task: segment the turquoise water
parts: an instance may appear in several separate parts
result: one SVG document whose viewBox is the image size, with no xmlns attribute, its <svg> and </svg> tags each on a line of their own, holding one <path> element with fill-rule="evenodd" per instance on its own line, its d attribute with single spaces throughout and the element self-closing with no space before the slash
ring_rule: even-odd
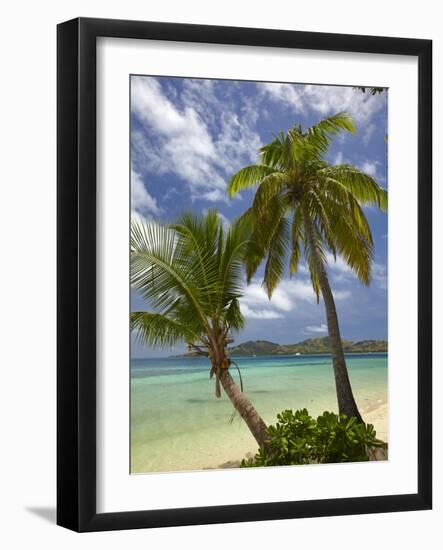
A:
<svg viewBox="0 0 443 550">
<path fill-rule="evenodd" d="M 188 470 L 232 466 L 245 456 L 256 451 L 256 443 L 246 426 L 238 415 L 230 422 L 233 410 L 231 403 L 224 394 L 220 400 L 214 396 L 214 381 L 209 379 L 209 364 L 206 358 L 163 358 L 159 359 L 132 359 L 131 364 L 131 469 L 133 473 Z M 337 411 L 334 379 L 330 355 L 316 356 L 284 356 L 242 357 L 234 358 L 242 372 L 245 393 L 253 403 L 259 413 L 268 424 L 275 422 L 277 413 L 286 408 L 296 409 L 306 407 L 312 415 L 319 415 L 325 410 Z M 387 401 L 387 354 L 360 354 L 346 356 L 352 386 L 360 411 L 364 414 Z M 238 372 L 231 366 L 231 374 L 238 382 Z"/>
</svg>

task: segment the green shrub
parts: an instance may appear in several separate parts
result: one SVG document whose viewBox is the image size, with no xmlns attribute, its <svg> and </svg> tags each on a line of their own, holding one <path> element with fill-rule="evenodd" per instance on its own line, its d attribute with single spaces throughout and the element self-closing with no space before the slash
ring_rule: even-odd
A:
<svg viewBox="0 0 443 550">
<path fill-rule="evenodd" d="M 277 415 L 278 422 L 274 425 L 268 427 L 269 443 L 267 447 L 259 450 L 254 459 L 242 460 L 241 467 L 290 465 L 316 463 L 356 462 L 369 460 L 365 447 L 382 447 L 384 443 L 376 439 L 376 434 L 373 425 L 360 423 L 356 418 L 349 418 L 344 415 L 339 415 L 329 412 L 325 412 L 315 420 L 311 417 L 306 409 L 295 411 L 286 410 Z"/>
</svg>

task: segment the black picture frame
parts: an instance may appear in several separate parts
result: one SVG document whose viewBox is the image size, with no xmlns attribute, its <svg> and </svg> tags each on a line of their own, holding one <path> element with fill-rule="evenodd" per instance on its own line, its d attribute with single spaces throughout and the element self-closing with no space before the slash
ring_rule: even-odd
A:
<svg viewBox="0 0 443 550">
<path fill-rule="evenodd" d="M 295 518 L 431 509 L 432 503 L 432 274 L 432 208 L 432 44 L 430 40 L 225 27 L 150 22 L 79 18 L 57 25 L 57 59 L 57 180 L 58 184 L 57 243 L 57 333 L 57 524 L 78 532 Z M 96 513 L 96 51 L 97 37 L 126 38 L 335 51 L 416 56 L 418 60 L 418 396 L 418 490 L 416 494 L 234 505 L 111 513 Z"/>
</svg>

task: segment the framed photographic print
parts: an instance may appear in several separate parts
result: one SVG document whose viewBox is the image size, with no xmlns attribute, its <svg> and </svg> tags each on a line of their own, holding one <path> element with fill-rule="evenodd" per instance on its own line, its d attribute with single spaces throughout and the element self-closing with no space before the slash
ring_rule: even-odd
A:
<svg viewBox="0 0 443 550">
<path fill-rule="evenodd" d="M 431 168 L 432 48 L 428 40 L 78 18 L 58 25 L 58 524 L 77 531 L 89 531 L 430 509 L 432 504 L 431 263 Z"/>
</svg>

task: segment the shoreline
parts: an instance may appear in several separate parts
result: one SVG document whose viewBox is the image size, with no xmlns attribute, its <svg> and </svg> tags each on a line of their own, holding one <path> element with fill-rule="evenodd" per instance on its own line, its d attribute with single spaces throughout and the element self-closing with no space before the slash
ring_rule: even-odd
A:
<svg viewBox="0 0 443 550">
<path fill-rule="evenodd" d="M 217 450 L 213 449 L 204 457 L 200 456 L 201 461 L 192 468 L 187 468 L 183 470 L 177 470 L 173 468 L 168 469 L 167 466 L 161 470 L 137 471 L 131 471 L 131 474 L 140 475 L 154 473 L 189 472 L 219 469 L 228 469 L 239 468 L 241 461 L 245 458 L 253 458 L 257 451 L 256 442 L 249 439 L 217 448 Z M 376 403 L 369 405 L 366 409 L 362 407 L 362 415 L 366 423 L 373 424 L 377 433 L 377 437 L 388 444 L 388 404 L 386 400 L 379 399 Z"/>
<path fill-rule="evenodd" d="M 388 444 L 388 406 L 387 401 L 380 400 L 380 403 L 369 406 L 367 410 L 362 413 L 366 424 L 373 424 L 377 434 L 377 438 Z M 239 468 L 241 461 L 245 458 L 253 458 L 254 453 L 248 453 L 240 459 L 232 460 L 227 461 L 216 466 L 212 466 L 202 469 L 214 469 Z"/>
<path fill-rule="evenodd" d="M 328 351 L 320 351 L 318 352 L 310 352 L 300 353 L 300 355 L 295 354 L 273 353 L 265 354 L 259 353 L 254 355 L 242 354 L 233 354 L 229 356 L 238 359 L 243 359 L 275 357 L 282 357 L 286 358 L 291 357 L 298 357 L 302 358 L 305 357 L 326 356 L 330 357 L 333 355 Z M 168 359 L 194 359 L 199 357 L 199 355 L 190 353 L 190 354 L 173 355 L 162 357 L 148 357 L 132 358 L 135 360 L 145 360 Z M 345 356 L 362 355 L 387 355 L 389 350 L 372 351 L 344 351 Z"/>
<path fill-rule="evenodd" d="M 235 467 L 245 457 L 254 456 L 258 450 L 258 445 L 239 414 L 232 416 L 233 408 L 228 398 L 223 394 L 221 399 L 215 399 L 213 386 L 205 369 L 198 368 L 199 361 L 186 360 L 172 361 L 171 369 L 164 371 L 156 362 L 146 368 L 146 376 L 132 376 L 131 381 L 131 471 L 135 473 L 191 471 Z M 274 425 L 277 420 L 277 414 L 286 409 L 298 410 L 305 407 L 315 419 L 325 411 L 338 412 L 335 383 L 327 360 L 312 356 L 300 361 L 296 358 L 270 357 L 264 361 L 245 359 L 243 378 L 245 382 L 245 391 L 267 425 Z M 364 421 L 374 425 L 379 439 L 385 440 L 387 436 L 387 358 L 382 354 L 348 356 L 349 366 L 355 397 Z M 187 361 L 197 368 L 188 370 L 183 364 Z M 295 363 L 300 363 L 296 368 L 292 368 Z"/>
</svg>

